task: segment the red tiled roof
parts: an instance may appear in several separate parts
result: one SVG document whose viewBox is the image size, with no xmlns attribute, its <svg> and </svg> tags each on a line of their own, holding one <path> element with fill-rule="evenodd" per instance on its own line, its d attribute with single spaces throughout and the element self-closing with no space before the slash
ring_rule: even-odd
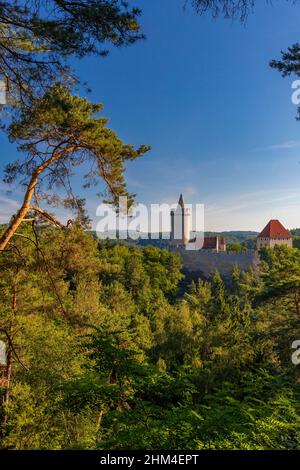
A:
<svg viewBox="0 0 300 470">
<path fill-rule="evenodd" d="M 216 249 L 217 247 L 217 237 L 206 237 L 204 238 L 203 249 Z"/>
<path fill-rule="evenodd" d="M 285 229 L 281 223 L 277 220 L 271 220 L 263 230 L 258 236 L 258 238 L 291 238 L 291 235 L 288 230 Z"/>
</svg>

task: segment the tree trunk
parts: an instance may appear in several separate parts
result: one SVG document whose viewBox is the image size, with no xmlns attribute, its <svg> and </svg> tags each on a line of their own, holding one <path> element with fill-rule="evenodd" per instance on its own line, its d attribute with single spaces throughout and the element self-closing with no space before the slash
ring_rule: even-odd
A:
<svg viewBox="0 0 300 470">
<path fill-rule="evenodd" d="M 103 408 L 101 407 L 99 411 L 98 418 L 97 416 L 96 430 L 96 434 L 99 431 L 101 424 L 104 412 Z"/>
<path fill-rule="evenodd" d="M 6 381 L 6 385 L 4 394 L 3 399 L 3 404 L 6 408 L 9 402 L 10 391 L 10 387 L 12 368 L 12 352 L 11 348 L 9 348 L 7 354 L 7 362 L 5 374 Z M 4 415 L 4 423 L 7 423 L 8 419 L 7 409 Z"/>
<path fill-rule="evenodd" d="M 9 344 L 6 359 L 7 360 L 5 373 L 6 385 L 4 394 L 3 399 L 3 404 L 5 407 L 9 404 L 10 388 L 12 371 L 13 355 L 12 344 Z M 16 313 L 17 305 L 17 292 L 16 285 L 14 285 L 13 288 L 13 293 L 11 307 L 12 307 L 13 315 L 17 314 Z M 8 419 L 7 411 L 6 413 L 5 411 L 4 419 L 4 423 L 7 423 Z M 10 334 L 12 330 L 12 323 L 11 321 L 10 328 Z"/>
<path fill-rule="evenodd" d="M 0 252 L 4 251 L 9 242 L 26 216 L 27 213 L 30 209 L 31 200 L 38 182 L 40 174 L 46 169 L 55 161 L 69 153 L 73 151 L 74 147 L 62 150 L 61 152 L 51 154 L 53 156 L 47 160 L 41 165 L 35 169 L 33 173 L 25 194 L 22 205 L 15 217 L 11 222 L 9 226 L 0 238 Z"/>
</svg>

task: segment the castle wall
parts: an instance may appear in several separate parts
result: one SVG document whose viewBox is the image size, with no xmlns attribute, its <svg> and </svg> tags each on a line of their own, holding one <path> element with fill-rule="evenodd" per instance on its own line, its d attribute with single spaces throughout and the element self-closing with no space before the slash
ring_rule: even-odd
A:
<svg viewBox="0 0 300 470">
<path fill-rule="evenodd" d="M 245 271 L 252 267 L 255 272 L 258 272 L 259 262 L 259 256 L 257 252 L 250 250 L 245 253 L 217 253 L 206 251 L 182 251 L 180 253 L 182 258 L 184 270 L 188 273 L 193 274 L 201 274 L 206 278 L 210 278 L 216 269 L 217 269 L 224 278 L 231 276 L 234 265 L 237 264 L 241 271 Z"/>
<path fill-rule="evenodd" d="M 258 250 L 263 247 L 266 247 L 273 248 L 276 246 L 283 245 L 289 247 L 287 248 L 292 248 L 293 246 L 293 240 L 292 238 L 288 239 L 282 239 L 268 238 L 264 238 L 258 237 L 257 242 L 257 248 Z"/>
</svg>

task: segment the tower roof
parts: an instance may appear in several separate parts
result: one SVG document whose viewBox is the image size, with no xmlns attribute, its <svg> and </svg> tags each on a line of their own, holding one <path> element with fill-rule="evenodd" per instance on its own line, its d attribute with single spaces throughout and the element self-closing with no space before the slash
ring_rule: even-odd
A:
<svg viewBox="0 0 300 470">
<path fill-rule="evenodd" d="M 258 238 L 291 238 L 291 235 L 289 231 L 284 228 L 284 227 L 279 220 L 271 220 L 263 230 L 258 236 Z"/>
<path fill-rule="evenodd" d="M 179 201 L 178 200 L 178 205 L 182 208 L 184 208 L 184 203 L 183 196 L 184 195 L 180 194 Z"/>
</svg>

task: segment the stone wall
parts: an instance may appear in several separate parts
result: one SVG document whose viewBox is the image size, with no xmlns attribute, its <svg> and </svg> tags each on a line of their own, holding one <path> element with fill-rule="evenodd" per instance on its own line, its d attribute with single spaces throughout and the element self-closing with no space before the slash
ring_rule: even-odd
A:
<svg viewBox="0 0 300 470">
<path fill-rule="evenodd" d="M 293 240 L 292 238 L 288 239 L 265 238 L 258 237 L 257 242 L 257 248 L 258 250 L 263 247 L 275 248 L 275 246 L 286 246 L 289 248 L 293 248 Z"/>
<path fill-rule="evenodd" d="M 208 251 L 181 251 L 180 252 L 182 258 L 184 271 L 189 274 L 201 275 L 208 279 L 210 278 L 215 270 L 218 270 L 223 278 L 230 278 L 234 265 L 237 264 L 240 270 L 244 271 L 252 267 L 255 272 L 258 272 L 259 266 L 259 256 L 257 252 L 258 251 L 250 250 L 245 253 L 216 253 Z"/>
</svg>

